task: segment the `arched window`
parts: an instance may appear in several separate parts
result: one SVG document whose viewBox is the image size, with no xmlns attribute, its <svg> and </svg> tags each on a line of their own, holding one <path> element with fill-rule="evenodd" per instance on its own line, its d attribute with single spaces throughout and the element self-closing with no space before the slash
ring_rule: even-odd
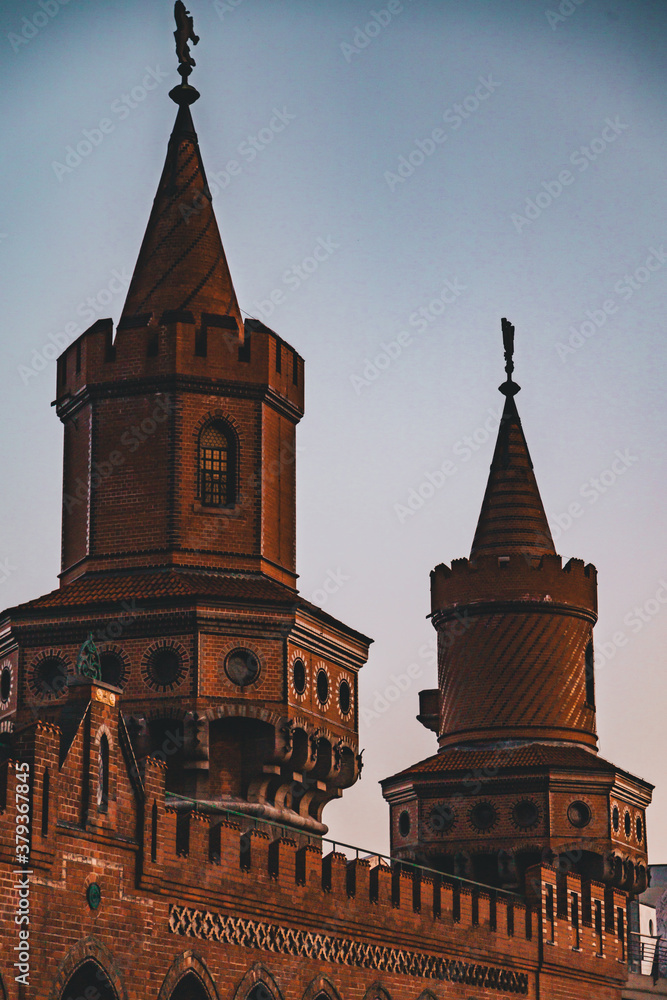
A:
<svg viewBox="0 0 667 1000">
<path fill-rule="evenodd" d="M 589 640 L 585 653 L 585 674 L 586 696 L 586 702 L 590 707 L 595 707 L 595 690 L 594 667 L 594 649 L 592 640 Z"/>
<path fill-rule="evenodd" d="M 100 739 L 98 761 L 98 775 L 97 804 L 98 812 L 106 813 L 108 809 L 109 781 L 109 745 L 107 736 L 103 733 Z"/>
<path fill-rule="evenodd" d="M 188 972 L 181 978 L 172 992 L 170 1000 L 210 1000 L 209 995 L 200 978 L 194 972 Z"/>
<path fill-rule="evenodd" d="M 246 1000 L 275 1000 L 272 992 L 264 982 L 258 981 L 252 988 L 248 994 Z"/>
<path fill-rule="evenodd" d="M 234 436 L 222 421 L 214 421 L 207 424 L 202 430 L 199 437 L 198 466 L 198 495 L 203 506 L 230 506 L 235 503 L 236 497 L 235 467 L 236 461 Z"/>
<path fill-rule="evenodd" d="M 94 997 L 100 1000 L 118 1000 L 118 995 L 104 969 L 95 961 L 91 959 L 85 962 L 75 970 L 67 982 L 61 994 L 61 1000 L 70 1000 L 81 997 Z"/>
</svg>

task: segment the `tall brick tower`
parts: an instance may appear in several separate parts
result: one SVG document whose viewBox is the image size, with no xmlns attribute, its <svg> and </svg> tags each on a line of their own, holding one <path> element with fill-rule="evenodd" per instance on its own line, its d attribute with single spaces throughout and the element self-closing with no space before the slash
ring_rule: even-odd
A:
<svg viewBox="0 0 667 1000">
<path fill-rule="evenodd" d="M 645 889 L 647 856 L 645 814 L 654 787 L 600 758 L 597 753 L 592 630 L 597 618 L 596 568 L 573 558 L 564 566 L 556 554 L 515 401 L 520 387 L 513 381 L 513 327 L 503 319 L 507 380 L 500 388 L 506 400 L 483 503 L 469 558 L 438 565 L 431 574 L 431 620 L 438 634 L 438 689 L 420 692 L 420 722 L 438 735 L 439 753 L 382 782 L 383 793 L 391 805 L 392 854 L 494 885 L 521 886 L 526 868 L 538 863 L 550 863 L 633 893 Z"/>
<path fill-rule="evenodd" d="M 167 786 L 173 797 L 275 819 L 297 829 L 323 834 L 322 809 L 358 778 L 357 676 L 371 641 L 301 598 L 296 590 L 295 539 L 295 432 L 304 408 L 304 360 L 274 332 L 255 320 L 243 321 L 218 230 L 190 108 L 200 95 L 187 81 L 192 63 L 181 59 L 181 83 L 169 93 L 179 108 L 158 188 L 120 322 L 99 320 L 65 351 L 58 361 L 56 410 L 65 427 L 61 586 L 50 595 L 9 610 L 0 621 L 0 727 L 9 734 L 40 716 L 70 733 L 86 708 L 74 678 L 78 650 L 90 632 L 100 652 L 103 681 L 122 706 L 128 748 L 141 774 L 148 755 L 167 763 Z"/>
</svg>

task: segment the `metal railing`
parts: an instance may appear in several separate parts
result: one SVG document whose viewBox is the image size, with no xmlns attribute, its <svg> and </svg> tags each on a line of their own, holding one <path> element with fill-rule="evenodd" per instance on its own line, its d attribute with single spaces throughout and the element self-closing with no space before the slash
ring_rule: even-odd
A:
<svg viewBox="0 0 667 1000">
<path fill-rule="evenodd" d="M 233 816 L 242 819 L 254 828 L 269 827 L 281 831 L 287 839 L 293 839 L 295 834 L 316 846 L 326 843 L 332 845 L 332 850 L 335 854 L 339 848 L 352 852 L 353 857 L 347 860 L 377 860 L 378 865 L 385 861 L 391 870 L 408 869 L 423 873 L 430 878 L 437 877 L 444 885 L 450 882 L 463 887 L 472 887 L 487 894 L 505 898 L 512 903 L 526 904 L 524 898 L 518 893 L 494 887 L 406 860 L 400 859 L 364 848 L 293 827 L 279 821 L 267 819 L 225 806 L 218 806 L 172 792 L 166 792 L 166 799 L 175 799 L 192 804 L 199 811 Z"/>
<path fill-rule="evenodd" d="M 634 931 L 629 931 L 629 942 L 628 967 L 631 972 L 653 977 L 656 981 L 661 976 L 667 975 L 667 942 L 660 937 L 654 937 Z"/>
</svg>

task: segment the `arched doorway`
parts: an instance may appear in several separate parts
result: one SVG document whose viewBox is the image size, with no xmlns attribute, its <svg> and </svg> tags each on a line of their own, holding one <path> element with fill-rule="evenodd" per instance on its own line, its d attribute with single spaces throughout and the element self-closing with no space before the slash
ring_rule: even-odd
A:
<svg viewBox="0 0 667 1000">
<path fill-rule="evenodd" d="M 80 964 L 67 981 L 61 993 L 61 1000 L 101 1000 L 119 1000 L 118 995 L 103 967 L 96 961 L 89 959 Z"/>
</svg>

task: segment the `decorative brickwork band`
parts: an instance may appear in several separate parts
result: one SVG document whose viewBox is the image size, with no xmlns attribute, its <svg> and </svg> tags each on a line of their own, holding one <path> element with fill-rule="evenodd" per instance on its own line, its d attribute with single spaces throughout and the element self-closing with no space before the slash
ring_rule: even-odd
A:
<svg viewBox="0 0 667 1000">
<path fill-rule="evenodd" d="M 259 948 L 264 950 L 362 968 L 369 968 L 388 973 L 459 983 L 523 995 L 528 994 L 528 974 L 434 955 L 285 927 L 259 921 L 229 916 L 172 904 L 169 913 L 169 928 L 172 933 L 250 948 Z"/>
</svg>

